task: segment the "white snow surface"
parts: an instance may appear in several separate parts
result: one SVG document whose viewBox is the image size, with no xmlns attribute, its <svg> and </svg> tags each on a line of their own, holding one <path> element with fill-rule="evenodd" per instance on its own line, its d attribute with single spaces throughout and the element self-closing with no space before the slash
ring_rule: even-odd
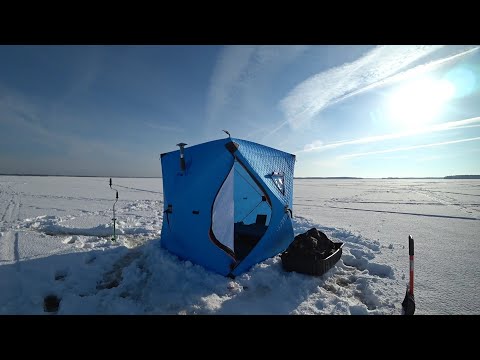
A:
<svg viewBox="0 0 480 360">
<path fill-rule="evenodd" d="M 294 179 L 294 229 L 296 235 L 313 227 L 325 232 L 331 240 L 344 242 L 342 258 L 326 274 L 317 277 L 284 271 L 278 255 L 254 266 L 246 273 L 232 279 L 211 272 L 198 265 L 180 259 L 160 247 L 163 205 L 162 178 L 113 178 L 114 186 L 120 194 L 116 205 L 117 241 L 112 241 L 112 208 L 116 193 L 108 187 L 108 178 L 66 177 L 0 176 L 0 314 L 355 314 L 401 314 L 401 305 L 408 280 L 408 234 L 415 238 L 415 286 L 416 314 L 480 314 L 480 277 L 478 236 L 480 228 L 480 181 L 476 180 Z M 44 298 L 54 294 L 60 301 L 58 310 L 48 313 L 44 308 Z"/>
</svg>

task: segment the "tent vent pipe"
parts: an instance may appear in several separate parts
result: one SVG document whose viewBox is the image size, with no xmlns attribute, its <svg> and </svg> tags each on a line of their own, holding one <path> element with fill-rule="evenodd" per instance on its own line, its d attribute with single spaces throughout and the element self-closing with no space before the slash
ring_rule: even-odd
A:
<svg viewBox="0 0 480 360">
<path fill-rule="evenodd" d="M 186 168 L 184 154 L 184 147 L 188 144 L 184 143 L 180 143 L 176 145 L 180 147 L 180 167 L 182 171 L 185 171 Z"/>
</svg>

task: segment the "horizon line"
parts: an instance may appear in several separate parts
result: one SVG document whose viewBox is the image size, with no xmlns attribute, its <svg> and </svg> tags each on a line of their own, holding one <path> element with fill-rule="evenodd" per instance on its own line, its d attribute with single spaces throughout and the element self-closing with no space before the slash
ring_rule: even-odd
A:
<svg viewBox="0 0 480 360">
<path fill-rule="evenodd" d="M 465 178 L 475 178 L 480 179 L 480 174 L 455 174 L 457 175 L 433 176 L 393 176 L 371 177 L 345 176 L 294 176 L 293 179 L 343 179 L 347 180 L 350 179 L 434 179 Z M 150 178 L 163 179 L 163 176 L 116 176 L 94 175 L 73 175 L 51 174 L 26 174 L 4 173 L 0 173 L 0 176 L 33 176 L 56 177 L 84 177 L 107 178 Z"/>
</svg>

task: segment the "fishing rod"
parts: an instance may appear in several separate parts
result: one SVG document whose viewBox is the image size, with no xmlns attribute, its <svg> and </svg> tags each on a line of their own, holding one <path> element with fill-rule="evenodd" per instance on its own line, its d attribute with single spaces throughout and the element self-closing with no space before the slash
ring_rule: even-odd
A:
<svg viewBox="0 0 480 360">
<path fill-rule="evenodd" d="M 117 221 L 115 214 L 115 206 L 118 200 L 118 190 L 114 188 L 112 188 L 112 178 L 110 178 L 109 184 L 111 189 L 114 191 L 116 191 L 116 199 L 113 205 L 113 219 L 112 217 L 113 223 L 113 236 L 111 239 L 112 241 L 116 241 L 116 219 Z"/>
</svg>

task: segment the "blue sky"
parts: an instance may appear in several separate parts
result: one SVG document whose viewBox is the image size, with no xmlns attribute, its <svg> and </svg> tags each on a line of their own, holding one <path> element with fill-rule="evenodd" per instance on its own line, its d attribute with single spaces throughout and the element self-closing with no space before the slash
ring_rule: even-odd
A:
<svg viewBox="0 0 480 360">
<path fill-rule="evenodd" d="M 224 137 L 223 128 L 234 136 L 268 145 L 297 155 L 295 176 L 351 176 L 366 177 L 441 176 L 457 174 L 480 174 L 480 53 L 477 46 L 439 45 L 349 46 L 345 45 L 305 46 L 197 46 L 0 46 L 0 173 L 20 173 L 111 176 L 161 176 L 160 153 L 176 150 L 176 143 L 183 142 L 192 145 Z"/>
</svg>

